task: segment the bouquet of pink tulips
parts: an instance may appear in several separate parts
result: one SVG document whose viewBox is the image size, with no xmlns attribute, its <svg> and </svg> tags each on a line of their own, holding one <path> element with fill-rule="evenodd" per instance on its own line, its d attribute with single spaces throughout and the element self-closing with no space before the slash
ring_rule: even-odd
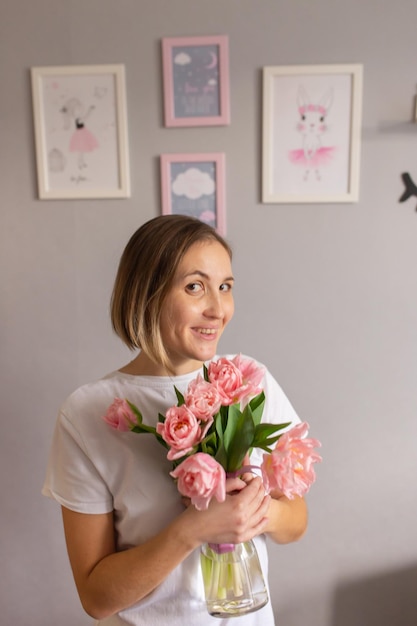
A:
<svg viewBox="0 0 417 626">
<path fill-rule="evenodd" d="M 261 386 L 265 370 L 254 361 L 238 355 L 232 359 L 220 358 L 204 367 L 204 378 L 200 373 L 189 385 L 184 396 L 175 387 L 178 403 L 167 410 L 165 415 L 159 414 L 159 421 L 156 428 L 144 424 L 140 410 L 127 399 L 116 398 L 103 418 L 113 429 L 152 434 L 168 449 L 167 458 L 173 462 L 172 478 L 176 479 L 179 492 L 190 500 L 198 510 L 205 510 L 213 496 L 221 503 L 226 498 L 226 476 L 240 471 L 246 455 L 254 448 L 264 449 L 263 461 L 260 467 L 267 492 L 276 489 L 289 498 L 306 495 L 315 478 L 314 463 L 322 459 L 313 448 L 321 446 L 318 440 L 306 437 L 309 427 L 307 423 L 300 423 L 286 432 L 282 432 L 290 423 L 273 424 L 261 422 L 265 399 Z"/>
<path fill-rule="evenodd" d="M 261 422 L 265 399 L 261 385 L 265 371 L 253 361 L 238 355 L 232 359 L 220 358 L 203 367 L 204 377 L 200 374 L 191 382 L 183 395 L 176 387 L 177 405 L 169 408 L 164 415 L 160 414 L 156 428 L 145 424 L 138 408 L 127 399 L 116 398 L 103 418 L 111 427 L 119 430 L 153 434 L 168 450 L 167 457 L 173 464 L 171 475 L 177 482 L 178 490 L 199 510 L 205 510 L 214 496 L 220 503 L 226 499 L 226 475 L 238 475 L 255 469 L 253 465 L 243 466 L 252 448 L 261 448 L 264 452 L 261 470 L 266 491 L 277 490 L 288 498 L 305 495 L 315 479 L 314 463 L 322 459 L 313 449 L 320 446 L 319 440 L 307 438 L 308 424 L 301 423 L 282 433 L 291 423 L 272 424 Z M 254 542 L 250 541 L 240 544 L 204 544 L 201 549 L 201 566 L 208 613 L 217 617 L 237 616 L 260 609 L 268 602 L 268 596 Z"/>
</svg>

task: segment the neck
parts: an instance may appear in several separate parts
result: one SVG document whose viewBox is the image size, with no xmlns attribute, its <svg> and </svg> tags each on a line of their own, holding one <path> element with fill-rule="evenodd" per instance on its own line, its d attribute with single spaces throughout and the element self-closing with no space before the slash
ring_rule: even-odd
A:
<svg viewBox="0 0 417 626">
<path fill-rule="evenodd" d="M 203 364 L 198 361 L 190 360 L 177 366 L 173 365 L 172 371 L 168 370 L 165 366 L 152 360 L 147 354 L 141 351 L 132 361 L 120 369 L 120 372 L 132 375 L 155 376 L 178 376 L 195 371 L 201 368 Z"/>
</svg>

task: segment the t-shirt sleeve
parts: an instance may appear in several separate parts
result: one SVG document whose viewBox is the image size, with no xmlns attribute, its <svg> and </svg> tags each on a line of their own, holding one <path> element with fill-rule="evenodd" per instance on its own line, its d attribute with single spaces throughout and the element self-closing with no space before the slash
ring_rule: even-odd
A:
<svg viewBox="0 0 417 626">
<path fill-rule="evenodd" d="M 290 422 L 290 426 L 285 430 L 287 430 L 301 421 L 288 398 L 278 383 L 270 373 L 266 370 L 265 379 L 265 385 L 264 390 L 266 398 L 265 407 L 262 421 L 272 423 L 285 423 Z"/>
<path fill-rule="evenodd" d="M 113 500 L 108 488 L 88 454 L 87 449 L 80 434 L 62 411 L 58 417 L 54 432 L 42 494 L 55 500 L 60 504 L 76 512 L 98 514 L 107 513 L 113 510 Z"/>
<path fill-rule="evenodd" d="M 278 432 L 283 433 L 297 424 L 301 421 L 291 403 L 278 383 L 267 369 L 266 371 L 264 381 L 265 405 L 262 417 L 262 422 L 275 424 L 290 423 L 287 427 Z M 260 466 L 262 462 L 264 451 L 256 447 L 251 456 L 251 462 L 256 466 Z"/>
</svg>

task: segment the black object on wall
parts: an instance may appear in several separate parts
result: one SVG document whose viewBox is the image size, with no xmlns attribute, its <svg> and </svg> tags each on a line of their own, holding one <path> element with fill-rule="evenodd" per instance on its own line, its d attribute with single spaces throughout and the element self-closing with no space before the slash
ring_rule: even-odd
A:
<svg viewBox="0 0 417 626">
<path fill-rule="evenodd" d="M 403 202 L 409 199 L 410 197 L 415 196 L 417 197 L 417 186 L 413 181 L 409 173 L 402 173 L 401 177 L 405 185 L 405 189 L 398 202 Z M 417 212 L 417 205 L 416 210 Z"/>
</svg>

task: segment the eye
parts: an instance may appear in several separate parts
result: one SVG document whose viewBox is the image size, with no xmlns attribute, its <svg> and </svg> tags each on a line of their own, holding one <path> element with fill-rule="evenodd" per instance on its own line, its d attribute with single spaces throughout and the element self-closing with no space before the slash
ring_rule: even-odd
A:
<svg viewBox="0 0 417 626">
<path fill-rule="evenodd" d="M 320 118 L 320 122 L 324 122 L 324 118 L 325 120 L 324 116 L 321 116 Z"/>
<path fill-rule="evenodd" d="M 233 285 L 230 283 L 223 283 L 222 285 L 221 283 L 219 290 L 222 292 L 230 292 L 232 289 Z"/>
<path fill-rule="evenodd" d="M 196 293 L 200 292 L 203 288 L 203 287 L 202 283 L 198 282 L 193 282 L 186 285 L 186 291 L 187 291 L 191 293 Z"/>
<path fill-rule="evenodd" d="M 304 121 L 305 121 L 306 117 L 305 115 L 301 115 L 301 120 Z"/>
</svg>

